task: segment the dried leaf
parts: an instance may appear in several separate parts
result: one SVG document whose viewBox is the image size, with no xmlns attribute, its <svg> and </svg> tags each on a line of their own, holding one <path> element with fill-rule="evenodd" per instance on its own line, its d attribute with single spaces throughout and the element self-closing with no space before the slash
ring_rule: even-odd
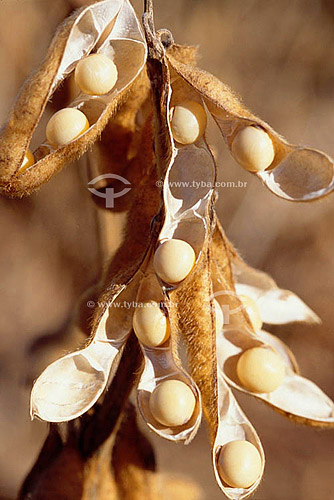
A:
<svg viewBox="0 0 334 500">
<path fill-rule="evenodd" d="M 129 88 L 143 68 L 146 57 L 146 48 L 140 26 L 133 10 L 128 0 L 103 0 L 78 11 L 61 26 L 52 42 L 45 60 L 42 64 L 22 88 L 0 137 L 0 190 L 8 196 L 22 196 L 30 193 L 47 181 L 66 164 L 80 157 L 97 138 L 110 118 L 124 99 Z M 57 87 L 73 70 L 83 55 L 88 55 L 93 49 L 114 58 L 119 71 L 119 77 L 115 88 L 106 96 L 92 97 L 81 93 L 70 106 L 84 111 L 91 125 L 88 131 L 70 143 L 55 150 L 45 144 L 35 151 L 36 163 L 21 174 L 19 170 L 33 133 L 40 120 L 48 101 Z"/>
<path fill-rule="evenodd" d="M 214 118 L 230 150 L 236 133 L 244 126 L 255 126 L 265 130 L 273 142 L 275 151 L 275 158 L 267 170 L 256 174 L 273 193 L 283 198 L 293 201 L 308 201 L 325 196 L 334 190 L 334 168 L 333 159 L 324 153 L 313 149 L 292 145 L 287 142 L 266 123 L 247 110 L 237 96 L 223 83 L 207 72 L 179 61 L 175 59 L 171 50 L 167 55 L 171 67 L 195 89 L 202 97 L 210 112 Z"/>
</svg>

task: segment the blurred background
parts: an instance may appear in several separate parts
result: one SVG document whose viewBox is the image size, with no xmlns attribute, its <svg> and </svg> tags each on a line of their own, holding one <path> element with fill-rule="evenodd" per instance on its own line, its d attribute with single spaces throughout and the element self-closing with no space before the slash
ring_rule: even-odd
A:
<svg viewBox="0 0 334 500">
<path fill-rule="evenodd" d="M 31 382 L 50 361 L 78 345 L 79 337 L 74 333 L 69 334 L 75 306 L 81 294 L 97 281 L 104 263 L 99 244 L 99 227 L 82 168 L 78 165 L 71 165 L 30 198 L 19 200 L 0 199 L 0 292 L 0 499 L 14 499 L 19 486 L 35 460 L 46 434 L 46 424 L 29 420 L 29 397 Z M 220 78 L 242 96 L 246 105 L 292 142 L 308 145 L 334 155 L 333 135 L 334 125 L 334 3 L 330 0 L 180 0 L 173 2 L 155 1 L 156 25 L 172 30 L 176 43 L 200 45 L 200 65 Z M 270 329 L 293 349 L 304 375 L 316 382 L 329 396 L 334 397 L 334 252 L 334 211 L 333 196 L 308 205 L 290 203 L 276 198 L 251 175 L 239 168 L 229 154 L 219 134 L 215 133 L 213 143 L 219 166 L 219 181 L 245 181 L 246 187 L 220 189 L 217 210 L 228 236 L 249 263 L 271 274 L 282 288 L 289 288 L 301 296 L 324 321 L 319 327 L 295 325 Z M 321 431 L 294 425 L 258 402 L 237 393 L 238 401 L 257 430 L 266 451 L 267 462 L 264 480 L 255 495 L 256 500 L 315 500 L 334 497 L 334 431 Z M 4 122 L 14 98 L 24 79 L 43 57 L 56 27 L 73 9 L 87 2 L 79 0 L 3 0 L 0 4 L 0 65 L 2 72 L 0 83 L 0 123 Z M 201 490 L 201 498 L 211 500 L 222 498 L 213 476 L 206 430 L 204 423 L 198 435 L 188 447 L 172 444 L 150 435 L 155 447 L 160 469 L 194 480 Z M 119 239 L 115 231 L 109 241 L 110 248 L 116 248 Z M 138 14 L 142 14 L 142 2 L 135 0 L 133 4 Z"/>
</svg>

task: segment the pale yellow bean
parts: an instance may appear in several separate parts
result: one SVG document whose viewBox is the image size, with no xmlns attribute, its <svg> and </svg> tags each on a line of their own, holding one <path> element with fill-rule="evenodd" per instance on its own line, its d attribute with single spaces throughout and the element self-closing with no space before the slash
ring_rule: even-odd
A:
<svg viewBox="0 0 334 500">
<path fill-rule="evenodd" d="M 237 364 L 237 375 L 242 385 L 250 391 L 258 393 L 270 393 L 280 386 L 285 376 L 285 365 L 283 359 L 276 353 L 273 350 L 262 347 L 255 347 L 245 351 L 240 357 Z"/>
<path fill-rule="evenodd" d="M 151 412 L 155 419 L 163 425 L 173 427 L 183 425 L 189 421 L 193 414 L 195 408 L 196 400 L 194 393 L 188 385 L 178 380 L 167 380 L 158 384 L 150 396 L 149 404 Z"/>
<path fill-rule="evenodd" d="M 89 123 L 84 113 L 75 108 L 64 108 L 54 114 L 49 121 L 46 128 L 46 136 L 49 143 L 56 148 L 64 145 L 72 141 L 84 133 L 89 127 Z"/>
<path fill-rule="evenodd" d="M 118 77 L 118 73 L 117 68 L 113 61 L 110 58 L 103 54 L 92 54 L 87 57 L 79 61 L 75 70 L 75 82 L 82 92 L 89 95 L 102 95 L 110 92 L 115 85 Z"/>
<path fill-rule="evenodd" d="M 263 325 L 263 324 L 260 312 L 258 307 L 256 303 L 251 297 L 244 295 L 240 295 L 239 298 L 244 306 L 251 322 L 255 331 L 260 331 Z"/>
<path fill-rule="evenodd" d="M 207 122 L 206 112 L 200 103 L 193 101 L 186 101 L 175 106 L 171 111 L 171 128 L 174 140 L 182 144 L 191 144 L 197 142 L 203 135 L 206 128 Z"/>
<path fill-rule="evenodd" d="M 155 252 L 154 259 L 154 269 L 162 281 L 173 284 L 178 283 L 185 279 L 186 277 L 191 271 L 195 263 L 196 257 L 194 250 L 187 242 L 177 239 L 171 239 L 162 243 Z"/>
<path fill-rule="evenodd" d="M 133 325 L 134 331 L 138 339 L 145 345 L 151 347 L 157 347 L 164 343 L 169 338 L 170 332 L 168 321 L 160 308 L 158 303 L 154 301 L 148 301 L 137 307 L 134 313 L 133 320 Z"/>
<path fill-rule="evenodd" d="M 19 173 L 22 173 L 31 166 L 35 163 L 35 161 L 33 153 L 28 149 L 27 149 L 21 166 L 19 170 Z"/>
<path fill-rule="evenodd" d="M 261 473 L 262 463 L 261 457 L 256 447 L 248 441 L 242 440 L 236 440 L 230 442 L 223 446 L 220 452 L 218 460 L 218 468 L 221 479 L 229 486 L 236 488 L 249 488 L 257 480 Z"/>
<path fill-rule="evenodd" d="M 252 126 L 248 126 L 238 131 L 233 141 L 231 149 L 233 155 L 237 162 L 247 170 L 252 172 L 263 171 L 269 167 L 273 161 L 275 156 L 274 146 L 270 137 L 263 129 Z"/>
</svg>

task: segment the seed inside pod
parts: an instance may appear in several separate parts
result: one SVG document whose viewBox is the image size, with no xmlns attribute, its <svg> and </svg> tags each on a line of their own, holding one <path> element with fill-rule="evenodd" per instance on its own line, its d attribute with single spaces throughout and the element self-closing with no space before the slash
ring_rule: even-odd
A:
<svg viewBox="0 0 334 500">
<path fill-rule="evenodd" d="M 244 295 L 240 295 L 239 298 L 244 306 L 251 322 L 255 331 L 257 331 L 261 330 L 263 324 L 258 306 L 254 300 L 248 296 Z"/>
<path fill-rule="evenodd" d="M 222 329 L 224 322 L 223 312 L 221 307 L 219 303 L 215 298 L 213 301 L 215 309 L 216 321 L 216 332 L 219 333 Z"/>
<path fill-rule="evenodd" d="M 89 123 L 84 113 L 75 108 L 64 108 L 54 114 L 49 121 L 46 128 L 46 136 L 49 143 L 54 147 L 62 146 L 74 140 L 86 131 L 89 127 Z"/>
<path fill-rule="evenodd" d="M 171 111 L 171 128 L 174 139 L 181 144 L 192 144 L 199 140 L 203 135 L 206 127 L 207 121 L 206 113 L 202 105 L 194 101 L 187 101 L 175 106 Z"/>
<path fill-rule="evenodd" d="M 25 172 L 24 171 L 35 163 L 35 161 L 33 153 L 28 149 L 27 149 L 21 166 L 19 170 L 19 173 Z"/>
<path fill-rule="evenodd" d="M 156 347 L 161 345 L 168 339 L 170 334 L 168 320 L 161 310 L 158 303 L 152 300 L 144 303 L 135 310 L 133 318 L 133 326 L 135 333 L 138 338 L 145 346 Z"/>
<path fill-rule="evenodd" d="M 268 393 L 273 391 L 281 385 L 285 375 L 285 365 L 280 356 L 270 349 L 259 347 L 255 347 L 245 351 L 240 357 L 237 364 L 237 374 L 243 386 L 252 392 L 263 393 Z"/>
<path fill-rule="evenodd" d="M 261 472 L 261 468 L 262 464 L 261 457 L 256 447 L 248 441 L 242 440 L 236 440 L 228 443 L 222 447 L 218 459 L 218 468 L 221 479 L 230 486 L 236 488 L 248 488 L 257 480 Z"/>
<path fill-rule="evenodd" d="M 151 413 L 157 421 L 166 426 L 171 426 L 171 427 L 183 425 L 190 420 L 195 408 L 196 400 L 194 393 L 188 385 L 178 380 L 166 380 L 157 385 L 150 397 L 149 405 Z"/>
<path fill-rule="evenodd" d="M 233 155 L 237 162 L 246 169 L 252 172 L 262 171 L 269 167 L 273 160 L 275 155 L 274 147 L 271 139 L 267 133 L 263 130 L 254 126 L 247 126 L 239 131 L 234 138 L 231 149 Z"/>
<path fill-rule="evenodd" d="M 79 61 L 75 70 L 75 82 L 82 92 L 89 95 L 102 95 L 107 93 L 115 86 L 118 76 L 117 68 L 113 61 L 110 58 L 103 54 L 92 54 L 87 57 Z"/>
<path fill-rule="evenodd" d="M 190 244 L 182 240 L 176 239 L 171 239 L 162 243 L 155 252 L 154 259 L 154 267 L 155 271 L 162 281 L 173 284 L 178 283 L 185 279 L 186 277 L 191 271 L 195 263 L 196 257 L 195 253 Z"/>
</svg>

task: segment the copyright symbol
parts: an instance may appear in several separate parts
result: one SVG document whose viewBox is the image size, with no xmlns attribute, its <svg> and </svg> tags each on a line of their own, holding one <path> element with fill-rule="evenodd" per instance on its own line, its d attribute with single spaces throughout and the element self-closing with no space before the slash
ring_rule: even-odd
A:
<svg viewBox="0 0 334 500">
<path fill-rule="evenodd" d="M 163 181 L 162 180 L 158 180 L 157 182 L 156 180 L 156 186 L 159 187 L 163 187 Z"/>
<path fill-rule="evenodd" d="M 95 306 L 95 302 L 91 300 L 87 301 L 87 307 L 92 308 L 96 307 Z"/>
</svg>

